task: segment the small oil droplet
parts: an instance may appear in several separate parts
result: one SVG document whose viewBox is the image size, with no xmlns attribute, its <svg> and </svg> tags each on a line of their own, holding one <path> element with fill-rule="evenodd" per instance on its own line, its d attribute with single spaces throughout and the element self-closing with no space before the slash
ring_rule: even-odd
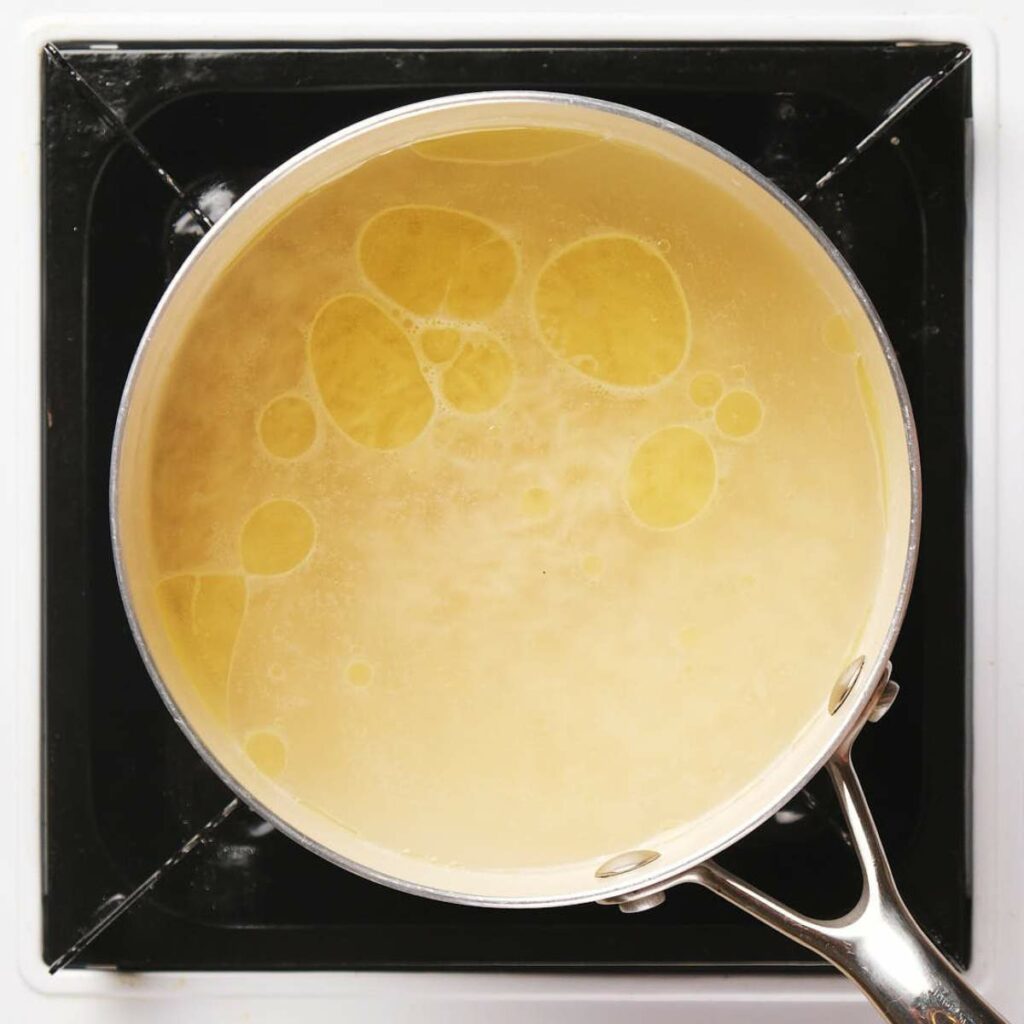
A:
<svg viewBox="0 0 1024 1024">
<path fill-rule="evenodd" d="M 374 674 L 374 667 L 369 663 L 362 660 L 354 660 L 348 666 L 346 670 L 346 679 L 351 685 L 362 687 L 367 685 L 373 680 Z"/>
</svg>

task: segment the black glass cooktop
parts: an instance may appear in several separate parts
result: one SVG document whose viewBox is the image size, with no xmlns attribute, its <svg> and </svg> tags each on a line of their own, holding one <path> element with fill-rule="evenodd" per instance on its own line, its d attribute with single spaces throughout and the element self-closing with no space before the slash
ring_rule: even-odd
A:
<svg viewBox="0 0 1024 1024">
<path fill-rule="evenodd" d="M 687 126 L 732 150 L 798 198 L 845 254 L 880 312 L 907 378 L 920 430 L 926 497 L 921 559 L 910 610 L 894 659 L 902 694 L 884 723 L 869 728 L 858 744 L 858 764 L 907 902 L 930 933 L 962 965 L 970 955 L 969 800 L 965 400 L 966 212 L 970 116 L 970 63 L 958 67 L 959 44 L 697 44 L 216 46 L 66 42 L 42 57 L 44 494 L 43 809 L 44 958 L 49 963 L 94 922 L 112 899 L 131 890 L 231 797 L 175 727 L 152 687 L 129 634 L 115 583 L 107 525 L 108 453 L 120 391 L 138 339 L 165 285 L 202 230 L 195 205 L 211 218 L 271 169 L 310 143 L 356 120 L 400 104 L 448 93 L 495 88 L 541 88 L 584 93 L 633 105 Z M 676 889 L 661 909 L 630 917 L 596 906 L 528 912 L 490 911 L 433 903 L 375 886 L 323 862 L 241 809 L 80 956 L 75 966 L 135 969 L 491 967 L 820 969 L 815 957 L 696 887 Z M 851 906 L 860 880 L 829 793 L 820 778 L 794 803 L 720 859 L 728 866 L 812 914 L 833 915 Z M 923 98 L 822 188 L 813 185 L 921 82 Z"/>
</svg>

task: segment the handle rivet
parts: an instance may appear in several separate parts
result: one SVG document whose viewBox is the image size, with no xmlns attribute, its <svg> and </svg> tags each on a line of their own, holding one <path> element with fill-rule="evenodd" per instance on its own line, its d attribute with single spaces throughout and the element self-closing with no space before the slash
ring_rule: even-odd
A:
<svg viewBox="0 0 1024 1024">
<path fill-rule="evenodd" d="M 649 850 L 637 850 L 620 854 L 603 863 L 595 872 L 597 878 L 608 878 L 618 876 L 645 866 L 651 863 L 660 857 L 660 853 Z"/>
<path fill-rule="evenodd" d="M 861 656 L 854 660 L 843 672 L 834 685 L 829 698 L 828 707 L 829 714 L 835 714 L 845 702 L 859 678 L 865 663 L 865 658 Z"/>
<path fill-rule="evenodd" d="M 626 900 L 618 904 L 619 909 L 622 913 L 631 914 L 643 912 L 657 907 L 663 904 L 666 899 L 666 894 L 663 890 L 630 900 Z"/>
<path fill-rule="evenodd" d="M 900 688 L 898 683 L 891 679 L 887 679 L 878 698 L 868 717 L 871 723 L 880 721 L 888 711 L 898 696 Z"/>
</svg>

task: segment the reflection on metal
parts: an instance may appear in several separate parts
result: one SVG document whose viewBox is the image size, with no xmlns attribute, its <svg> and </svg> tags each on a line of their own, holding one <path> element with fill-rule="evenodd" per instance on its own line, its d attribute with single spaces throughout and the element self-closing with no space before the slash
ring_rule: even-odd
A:
<svg viewBox="0 0 1024 1024">
<path fill-rule="evenodd" d="M 878 722 L 883 718 L 897 698 L 900 690 L 899 684 L 888 677 L 869 715 L 869 721 Z M 891 670 L 891 663 L 889 669 Z"/>
<path fill-rule="evenodd" d="M 219 812 L 174 852 L 127 896 L 116 896 L 107 901 L 97 922 L 83 934 L 63 953 L 50 964 L 48 970 L 52 976 L 76 959 L 85 949 L 154 887 L 166 874 L 183 860 L 198 846 L 218 829 L 240 806 L 240 801 L 235 797 Z"/>
<path fill-rule="evenodd" d="M 657 907 L 664 903 L 666 899 L 666 893 L 661 891 L 636 899 L 623 901 L 618 904 L 619 908 L 622 913 L 630 914 L 643 912 Z"/>
<path fill-rule="evenodd" d="M 852 691 L 862 672 L 866 659 L 862 656 L 854 660 L 843 672 L 834 685 L 830 694 L 828 705 L 829 714 L 834 715 L 842 706 Z"/>
<path fill-rule="evenodd" d="M 130 146 L 174 193 L 181 200 L 187 204 L 193 216 L 204 230 L 211 228 L 213 223 L 199 205 L 179 184 L 89 81 L 81 75 L 67 57 L 52 43 L 46 43 L 43 48 L 47 58 L 66 73 L 85 96 L 102 120 L 125 142 Z"/>
<path fill-rule="evenodd" d="M 890 107 L 883 119 L 827 171 L 815 181 L 814 185 L 796 201 L 802 205 L 849 167 L 855 160 L 889 132 L 891 128 L 944 80 L 956 71 L 970 59 L 971 51 L 964 47 L 948 63 L 933 74 L 922 79 L 913 86 Z M 894 145 L 899 143 L 898 138 L 893 138 Z"/>
<path fill-rule="evenodd" d="M 595 876 L 599 878 L 606 878 L 618 876 L 645 866 L 660 858 L 660 853 L 649 850 L 638 850 L 620 854 L 603 863 L 595 872 Z"/>
</svg>

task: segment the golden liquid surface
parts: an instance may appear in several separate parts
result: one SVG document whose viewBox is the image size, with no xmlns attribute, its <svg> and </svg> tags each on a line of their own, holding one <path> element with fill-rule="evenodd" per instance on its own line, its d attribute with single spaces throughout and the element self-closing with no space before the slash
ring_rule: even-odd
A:
<svg viewBox="0 0 1024 1024">
<path fill-rule="evenodd" d="M 783 243 L 726 191 L 659 156 L 579 133 L 507 129 L 452 136 L 383 155 L 298 202 L 243 252 L 211 289 L 184 336 L 160 399 L 149 500 L 160 577 L 153 580 L 167 631 L 194 684 L 229 736 L 276 785 L 366 839 L 429 860 L 485 868 L 536 866 L 612 855 L 691 822 L 742 791 L 820 709 L 838 669 L 852 657 L 880 575 L 883 527 L 879 469 L 852 330 Z"/>
</svg>

